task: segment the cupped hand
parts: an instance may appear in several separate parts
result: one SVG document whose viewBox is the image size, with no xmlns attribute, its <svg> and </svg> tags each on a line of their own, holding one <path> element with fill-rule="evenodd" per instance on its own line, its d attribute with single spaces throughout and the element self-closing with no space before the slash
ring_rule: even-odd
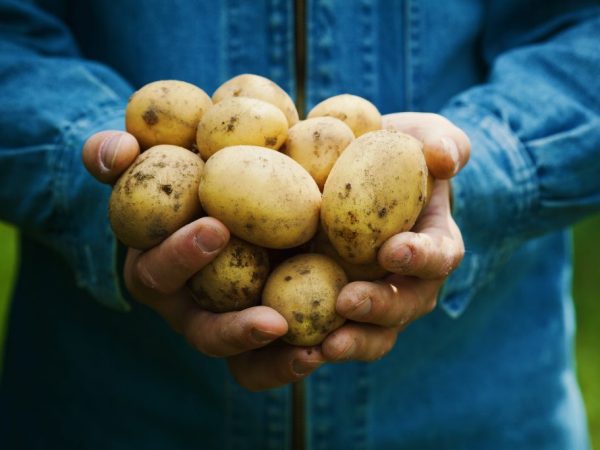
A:
<svg viewBox="0 0 600 450">
<path fill-rule="evenodd" d="M 267 389 L 297 381 L 308 375 L 325 361 L 319 348 L 301 348 L 273 342 L 287 332 L 287 322 L 278 312 L 265 306 L 257 306 L 240 311 L 218 314 L 201 309 L 195 302 L 186 286 L 188 280 L 217 256 L 219 252 L 228 242 L 229 232 L 222 223 L 212 217 L 203 217 L 181 228 L 155 247 L 145 251 L 128 248 L 123 275 L 127 289 L 137 301 L 149 307 L 161 315 L 176 332 L 181 333 L 194 348 L 206 355 L 216 357 L 227 357 L 230 369 L 239 384 L 251 390 Z M 103 131 L 90 137 L 84 145 L 82 157 L 87 170 L 99 181 L 108 184 L 114 184 L 119 177 L 133 162 L 140 152 L 138 143 L 132 135 L 118 131 Z"/>
<path fill-rule="evenodd" d="M 436 307 L 438 293 L 448 275 L 458 266 L 464 255 L 464 246 L 461 234 L 451 215 L 449 178 L 455 175 L 467 162 L 470 152 L 470 143 L 466 134 L 442 116 L 422 113 L 400 113 L 384 116 L 384 128 L 396 129 L 412 135 L 423 142 L 425 155 L 428 167 L 436 179 L 431 199 L 411 231 L 396 234 L 387 240 L 378 252 L 379 264 L 393 274 L 378 282 L 354 282 L 345 286 L 338 297 L 336 308 L 339 314 L 348 319 L 346 324 L 329 335 L 322 344 L 322 351 L 328 361 L 362 360 L 369 361 L 379 359 L 392 349 L 399 333 L 415 320 L 429 313 Z"/>
</svg>

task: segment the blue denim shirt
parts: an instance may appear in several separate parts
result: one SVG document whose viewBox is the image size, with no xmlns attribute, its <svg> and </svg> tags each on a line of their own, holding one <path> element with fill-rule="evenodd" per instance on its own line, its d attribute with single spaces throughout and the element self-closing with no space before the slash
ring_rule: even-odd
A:
<svg viewBox="0 0 600 450">
<path fill-rule="evenodd" d="M 332 95 L 347 91 L 371 99 L 384 113 L 410 110 L 442 113 L 467 132 L 473 143 L 471 163 L 454 179 L 454 213 L 467 245 L 464 262 L 446 283 L 437 309 L 402 332 L 392 352 L 379 362 L 325 365 L 307 380 L 306 440 L 311 449 L 588 449 L 584 412 L 573 368 L 574 317 L 570 293 L 570 246 L 566 226 L 600 208 L 600 9 L 599 1 L 469 0 L 307 0 L 307 108 Z M 235 385 L 223 361 L 197 354 L 156 315 L 128 300 L 120 287 L 116 244 L 107 221 L 108 189 L 86 174 L 79 157 L 84 140 L 98 130 L 123 128 L 123 110 L 131 91 L 152 80 L 173 78 L 192 82 L 210 93 L 223 81 L 244 71 L 266 75 L 295 96 L 294 21 L 292 0 L 175 1 L 91 0 L 87 2 L 0 0 L 0 219 L 17 224 L 22 234 L 20 273 L 14 296 L 0 396 L 0 438 L 3 448 L 170 449 L 282 449 L 290 447 L 291 399 L 289 387 L 252 394 Z"/>
</svg>

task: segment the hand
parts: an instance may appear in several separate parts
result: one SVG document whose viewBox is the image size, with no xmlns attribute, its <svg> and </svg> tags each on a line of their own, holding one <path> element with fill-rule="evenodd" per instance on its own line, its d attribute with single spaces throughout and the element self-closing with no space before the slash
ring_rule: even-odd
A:
<svg viewBox="0 0 600 450">
<path fill-rule="evenodd" d="M 225 226 L 214 218 L 204 217 L 181 228 L 156 247 L 143 252 L 135 249 L 128 249 L 124 270 L 124 279 L 128 290 L 137 301 L 151 308 L 161 315 L 176 332 L 181 333 L 194 348 L 206 355 L 216 357 L 228 357 L 228 363 L 233 375 L 241 385 L 251 390 L 267 389 L 297 381 L 308 375 L 325 361 L 319 349 L 300 348 L 277 343 L 268 345 L 287 332 L 287 322 L 278 312 L 265 306 L 258 306 L 235 312 L 216 314 L 203 310 L 195 303 L 186 287 L 187 280 L 209 263 L 228 242 L 229 232 Z M 139 146 L 132 134 L 116 131 L 105 131 L 91 136 L 84 145 L 82 157 L 87 170 L 102 183 L 112 184 L 131 165 L 139 153 Z"/>
<path fill-rule="evenodd" d="M 378 256 L 379 264 L 393 274 L 378 282 L 353 282 L 344 287 L 338 298 L 336 307 L 339 314 L 347 318 L 349 322 L 329 335 L 322 344 L 322 352 L 329 361 L 358 360 L 369 361 L 381 358 L 393 348 L 398 334 L 413 321 L 432 311 L 436 307 L 438 293 L 447 276 L 458 266 L 464 254 L 464 246 L 460 232 L 451 215 L 449 178 L 455 175 L 467 162 L 470 151 L 470 144 L 466 134 L 438 114 L 400 113 L 384 116 L 384 128 L 396 129 L 412 135 L 423 142 L 427 165 L 436 179 L 431 199 L 411 231 L 397 234 L 386 241 L 379 251 Z"/>
</svg>

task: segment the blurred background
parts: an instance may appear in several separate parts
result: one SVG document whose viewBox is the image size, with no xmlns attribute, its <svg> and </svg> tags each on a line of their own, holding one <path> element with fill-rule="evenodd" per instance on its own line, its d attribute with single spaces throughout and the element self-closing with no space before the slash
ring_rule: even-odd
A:
<svg viewBox="0 0 600 450">
<path fill-rule="evenodd" d="M 588 412 L 589 426 L 595 448 L 600 450 L 600 255 L 600 214 L 576 225 L 573 232 L 575 244 L 575 267 L 573 293 L 575 299 L 578 323 L 577 346 L 578 374 Z M 18 261 L 18 235 L 15 229 L 0 222 L 0 371 L 2 367 L 2 353 L 10 295 Z"/>
</svg>

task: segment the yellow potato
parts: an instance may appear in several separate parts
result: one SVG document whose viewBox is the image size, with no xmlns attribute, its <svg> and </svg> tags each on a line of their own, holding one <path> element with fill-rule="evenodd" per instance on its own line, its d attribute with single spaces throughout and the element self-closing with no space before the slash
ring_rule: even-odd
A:
<svg viewBox="0 0 600 450">
<path fill-rule="evenodd" d="M 127 131 L 135 136 L 143 150 L 159 144 L 171 144 L 191 149 L 195 146 L 196 128 L 203 115 L 213 105 L 210 97 L 201 89 L 189 83 L 175 80 L 164 80 L 147 84 L 132 95 L 127 106 L 125 118 Z"/>
<path fill-rule="evenodd" d="M 335 308 L 337 298 L 340 291 L 348 282 L 342 269 L 331 259 L 323 255 L 315 254 L 302 254 L 285 261 L 275 269 L 269 277 L 265 286 L 262 297 L 262 303 L 278 311 L 288 321 L 288 332 L 282 339 L 293 345 L 306 346 L 312 346 L 321 343 L 329 333 L 340 327 L 344 322 L 344 318 L 338 315 Z"/>
<path fill-rule="evenodd" d="M 265 147 L 277 150 L 281 147 L 287 136 L 288 123 L 282 111 L 271 104 L 258 99 L 243 97 L 231 97 L 221 101 L 208 110 L 198 125 L 196 140 L 197 146 L 204 161 L 221 149 L 229 146 L 242 145 L 253 145 Z"/>
<path fill-rule="evenodd" d="M 286 116 L 289 128 L 298 122 L 299 118 L 294 102 L 286 92 L 274 82 L 262 76 L 251 74 L 241 74 L 223 83 L 212 95 L 212 99 L 215 105 L 226 98 L 235 97 L 250 97 L 265 101 L 272 104 L 280 109 Z"/>
<path fill-rule="evenodd" d="M 109 205 L 109 216 L 112 228 L 118 239 L 129 247 L 143 250 L 155 246 L 179 228 L 195 219 L 201 215 L 201 207 L 197 197 L 198 187 L 203 164 L 199 156 L 184 148 L 170 145 L 160 145 L 151 148 L 141 154 L 119 179 L 113 188 Z"/>
<path fill-rule="evenodd" d="M 381 115 L 375 106 L 367 100 L 361 97 L 349 94 L 341 94 L 327 99 L 316 105 L 309 113 L 307 118 L 327 116 L 335 117 L 346 123 L 352 130 L 356 138 L 368 132 L 382 129 L 382 120 Z"/>
<path fill-rule="evenodd" d="M 241 310 L 256 305 L 260 303 L 262 289 L 269 273 L 269 258 L 266 250 L 231 236 L 229 243 L 213 261 L 206 266 L 189 281 L 188 285 L 197 303 L 204 309 L 217 313 Z"/>
<path fill-rule="evenodd" d="M 351 143 L 336 162 L 325 184 L 321 212 L 321 223 L 331 242 L 341 257 L 354 264 L 363 264 L 374 263 L 377 258 L 377 252 L 385 240 L 397 233 L 408 230 L 413 226 L 425 202 L 428 172 L 420 141 L 410 136 L 393 130 L 383 130 L 365 134 Z"/>
<path fill-rule="evenodd" d="M 302 165 L 312 176 L 321 190 L 334 163 L 347 146 L 355 138 L 352 130 L 342 121 L 333 117 L 316 117 L 299 122 L 288 130 L 288 136 L 282 151 Z"/>
<path fill-rule="evenodd" d="M 344 271 L 347 276 L 349 281 L 372 281 L 379 280 L 385 277 L 388 273 L 385 269 L 380 266 L 377 262 L 364 264 L 353 264 L 343 259 L 337 252 L 325 233 L 321 227 L 312 242 L 311 248 L 313 252 L 326 255 L 335 261 Z"/>
<path fill-rule="evenodd" d="M 307 172 L 297 163 L 286 155 L 265 148 L 254 146 L 235 146 L 223 149 L 215 154 L 206 162 L 201 178 L 199 189 L 199 196 L 204 209 L 210 215 L 220 220 L 237 236 L 247 241 L 263 247 L 272 248 L 288 248 L 300 245 L 310 240 L 315 233 L 318 225 L 321 196 L 317 185 Z"/>
</svg>

